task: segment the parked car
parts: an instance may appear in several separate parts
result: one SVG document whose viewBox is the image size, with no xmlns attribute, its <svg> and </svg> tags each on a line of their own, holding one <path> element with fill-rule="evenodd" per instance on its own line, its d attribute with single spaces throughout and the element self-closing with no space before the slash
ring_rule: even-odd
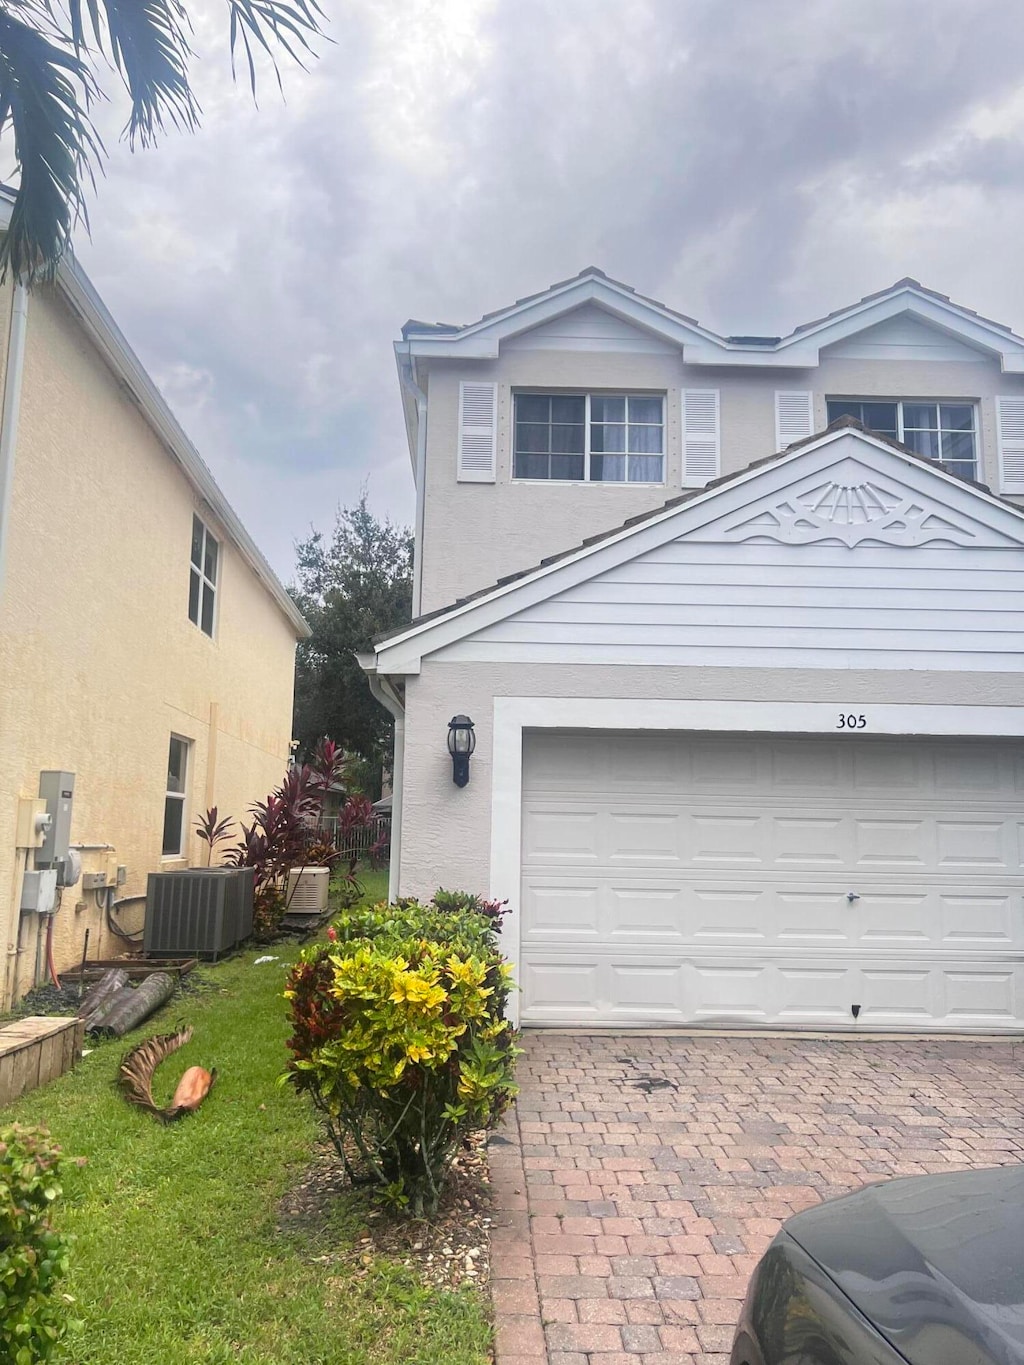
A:
<svg viewBox="0 0 1024 1365">
<path fill-rule="evenodd" d="M 1024 1365 L 1024 1165 L 891 1180 L 805 1211 L 788 1220 L 754 1271 L 734 1342 L 730 1365 L 974 1365 Z"/>
</svg>

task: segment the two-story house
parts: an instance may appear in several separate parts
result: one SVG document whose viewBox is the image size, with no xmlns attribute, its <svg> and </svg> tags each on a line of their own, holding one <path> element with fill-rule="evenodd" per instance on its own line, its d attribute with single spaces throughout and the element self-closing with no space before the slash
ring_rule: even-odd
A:
<svg viewBox="0 0 1024 1365">
<path fill-rule="evenodd" d="M 908 279 L 782 337 L 721 336 L 593 269 L 464 327 L 408 323 L 396 350 L 417 492 L 415 619 L 364 660 L 375 695 L 397 716 L 392 893 L 425 894 L 438 885 L 468 887 L 511 902 L 505 941 L 517 968 L 523 1024 L 711 1024 L 1000 1030 L 1024 1024 L 1024 510 L 1024 339 Z"/>
<path fill-rule="evenodd" d="M 295 645 L 308 631 L 302 617 L 192 446 L 76 261 L 67 258 L 53 283 L 30 292 L 7 281 L 0 289 L 0 855 L 0 1008 L 47 976 L 47 945 L 58 972 L 91 958 L 119 956 L 142 927 L 148 873 L 205 864 L 207 852 L 194 833 L 195 818 L 212 805 L 237 819 L 282 779 L 290 750 Z M 10 210 L 9 197 L 0 196 L 0 231 Z"/>
</svg>

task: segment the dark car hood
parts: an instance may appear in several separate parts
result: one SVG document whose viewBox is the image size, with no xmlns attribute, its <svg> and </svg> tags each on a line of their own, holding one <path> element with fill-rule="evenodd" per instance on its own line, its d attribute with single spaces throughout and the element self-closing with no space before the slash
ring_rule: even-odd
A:
<svg viewBox="0 0 1024 1365">
<path fill-rule="evenodd" d="M 858 1308 L 912 1365 L 1024 1365 L 1024 1165 L 894 1180 L 798 1214 L 786 1223 L 784 1231 L 816 1260 Z"/>
</svg>

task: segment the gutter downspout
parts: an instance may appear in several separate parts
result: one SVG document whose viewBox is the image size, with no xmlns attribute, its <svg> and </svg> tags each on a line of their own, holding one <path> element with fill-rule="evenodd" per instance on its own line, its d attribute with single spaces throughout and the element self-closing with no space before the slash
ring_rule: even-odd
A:
<svg viewBox="0 0 1024 1365">
<path fill-rule="evenodd" d="M 404 784 L 405 710 L 389 679 L 375 672 L 375 655 L 357 655 L 357 660 L 367 676 L 371 694 L 395 719 L 393 771 L 392 812 L 388 900 L 395 902 L 400 894 L 401 846 Z"/>
<path fill-rule="evenodd" d="M 12 298 L 6 369 L 0 418 L 0 607 L 2 602 L 6 565 L 10 513 L 28 317 L 28 289 L 19 280 L 15 285 Z M 16 850 L 11 896 L 3 927 L 4 961 L 0 1007 L 7 1010 L 12 1002 L 18 974 L 17 960 L 20 950 L 20 905 L 23 879 L 28 860 L 28 851 Z"/>
<path fill-rule="evenodd" d="M 0 595 L 2 595 L 5 572 L 10 511 L 21 395 L 28 313 L 28 289 L 19 280 L 15 285 L 13 294 L 0 428 Z"/>
<path fill-rule="evenodd" d="M 402 382 L 415 402 L 417 419 L 416 428 L 415 482 L 416 486 L 416 514 L 415 518 L 412 616 L 414 620 L 422 611 L 423 544 L 425 506 L 425 480 L 427 421 L 427 395 L 418 385 L 413 377 L 412 361 L 408 359 L 408 368 L 402 366 Z"/>
</svg>

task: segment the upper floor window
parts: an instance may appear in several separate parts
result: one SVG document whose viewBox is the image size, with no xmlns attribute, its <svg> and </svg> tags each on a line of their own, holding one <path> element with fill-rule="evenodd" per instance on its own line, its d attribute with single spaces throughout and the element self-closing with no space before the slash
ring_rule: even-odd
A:
<svg viewBox="0 0 1024 1365">
<path fill-rule="evenodd" d="M 515 400 L 514 478 L 532 480 L 657 483 L 664 482 L 664 398 L 640 395 L 574 394 L 560 395 L 516 393 Z"/>
<path fill-rule="evenodd" d="M 219 559 L 219 544 L 199 517 L 194 515 L 193 520 L 189 596 L 189 619 L 210 637 L 214 635 L 215 605 Z"/>
<path fill-rule="evenodd" d="M 972 479 L 978 476 L 976 408 L 974 404 L 910 400 L 830 400 L 827 404 L 829 422 L 846 415 L 855 417 L 871 430 L 899 441 L 918 454 L 936 460 L 951 473 Z"/>
</svg>

